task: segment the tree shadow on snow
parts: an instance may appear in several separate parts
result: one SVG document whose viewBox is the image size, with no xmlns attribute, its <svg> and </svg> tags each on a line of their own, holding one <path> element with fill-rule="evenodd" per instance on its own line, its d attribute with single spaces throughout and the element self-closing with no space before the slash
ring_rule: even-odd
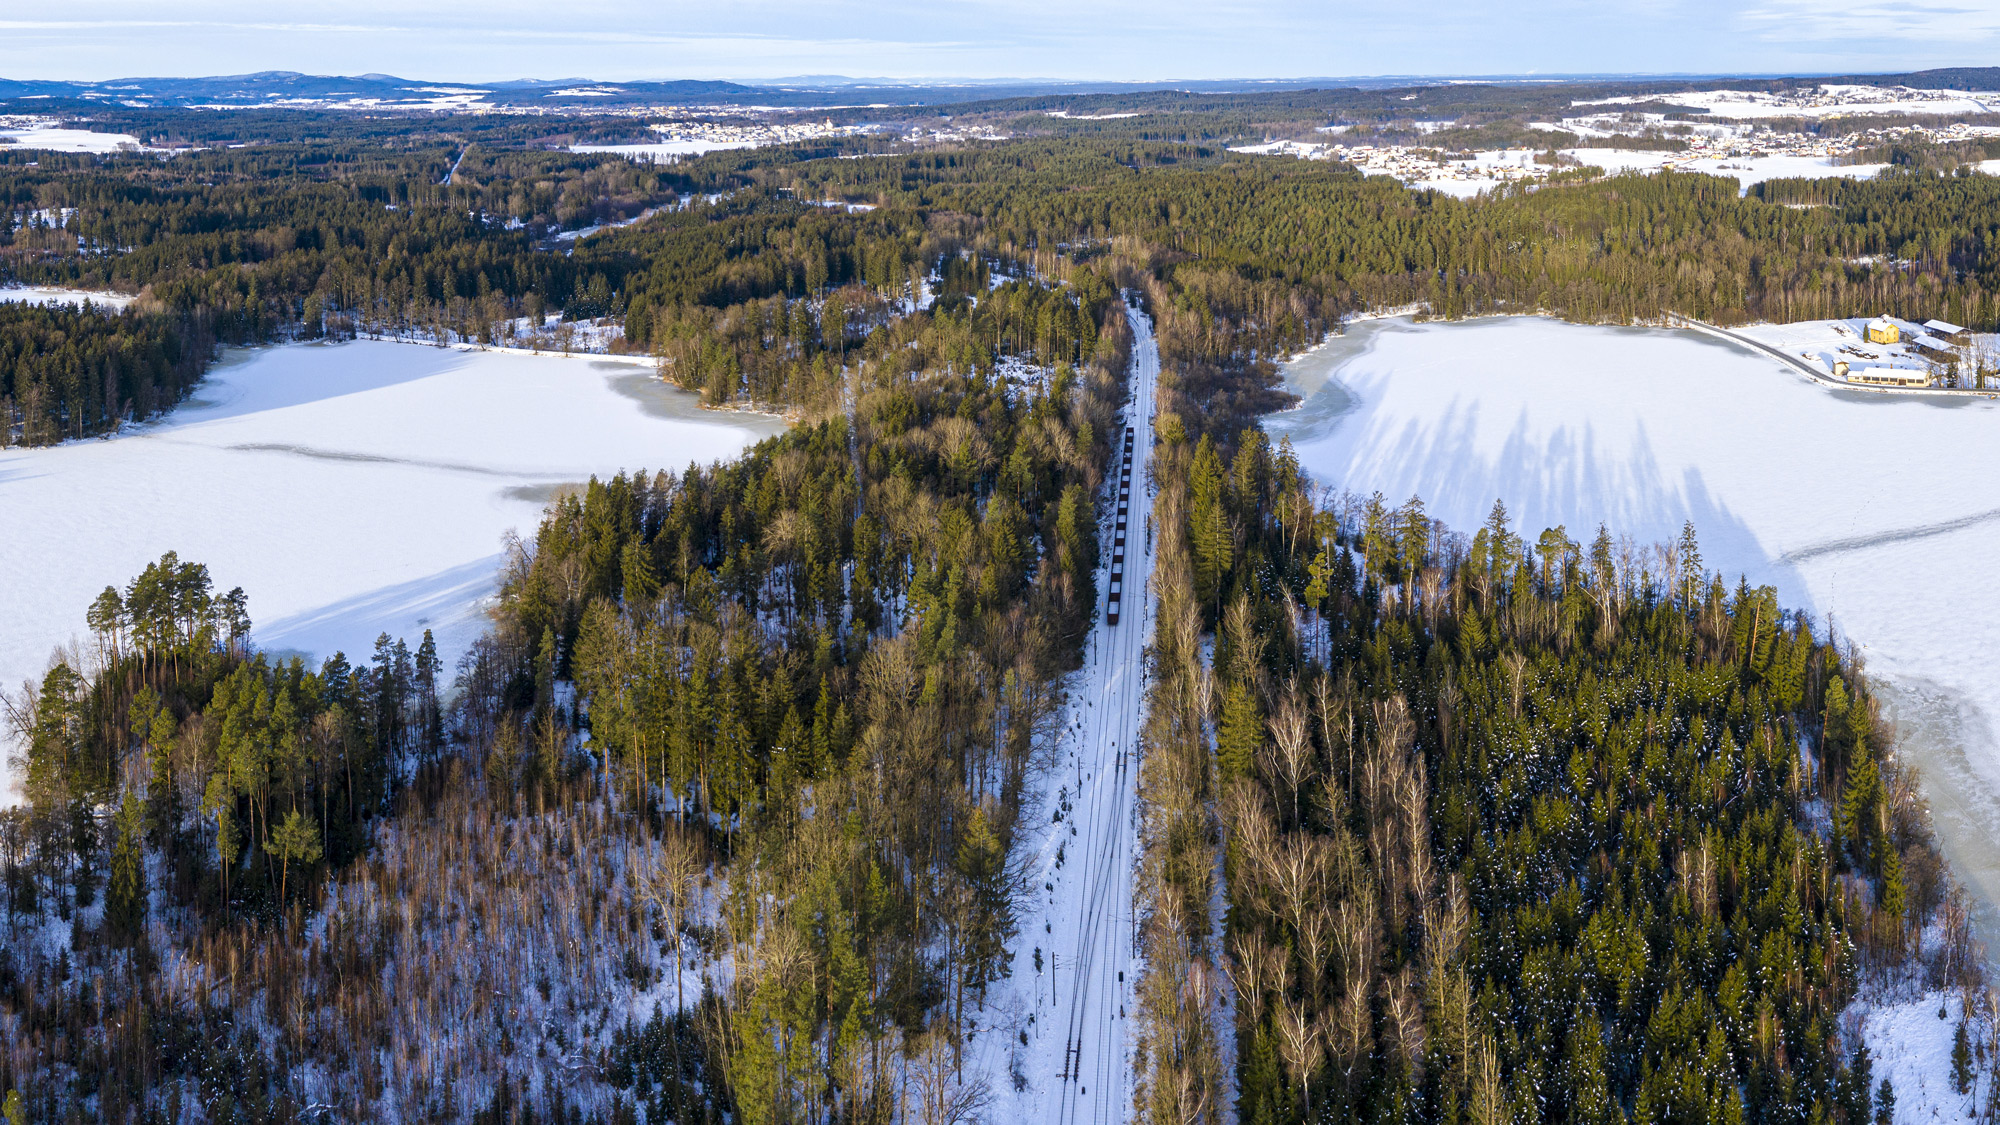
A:
<svg viewBox="0 0 2000 1125">
<path fill-rule="evenodd" d="M 1518 412 L 1495 454 L 1481 453 L 1482 403 L 1459 398 L 1428 418 L 1405 417 L 1386 421 L 1364 410 L 1342 409 L 1312 433 L 1293 433 L 1303 465 L 1325 484 L 1362 493 L 1380 490 L 1391 506 L 1418 495 L 1432 516 L 1469 537 L 1486 520 L 1496 499 L 1505 503 L 1513 530 L 1532 544 L 1543 529 L 1562 526 L 1569 538 L 1587 546 L 1600 526 L 1641 546 L 1677 541 L 1684 523 L 1694 523 L 1706 566 L 1733 584 L 1739 575 L 1776 586 L 1787 604 L 1818 612 L 1793 559 L 1774 556 L 1693 465 L 1676 474 L 1662 466 L 1642 418 L 1630 440 L 1606 439 L 1594 423 L 1561 424 L 1537 433 L 1525 408 Z M 1368 388 L 1342 387 L 1330 378 L 1326 390 L 1367 402 Z M 1350 426 L 1365 427 L 1346 441 L 1330 441 L 1335 431 Z"/>
<path fill-rule="evenodd" d="M 296 343 L 230 351 L 195 388 L 193 396 L 165 418 L 170 425 L 191 426 L 314 403 L 409 383 L 453 371 L 473 361 L 474 353 L 403 343 L 360 340 L 338 343 Z"/>
<path fill-rule="evenodd" d="M 495 592 L 503 556 L 497 553 L 417 579 L 383 587 L 257 626 L 254 637 L 260 647 L 275 654 L 301 653 L 320 661 L 341 650 L 352 660 L 366 659 L 380 633 L 406 640 L 414 649 L 426 628 L 432 630 L 448 667 L 488 623 L 482 605 Z"/>
</svg>

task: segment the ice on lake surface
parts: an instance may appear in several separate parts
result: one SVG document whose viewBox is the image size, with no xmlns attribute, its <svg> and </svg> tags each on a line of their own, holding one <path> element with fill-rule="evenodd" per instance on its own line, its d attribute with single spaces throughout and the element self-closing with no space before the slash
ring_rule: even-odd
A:
<svg viewBox="0 0 2000 1125">
<path fill-rule="evenodd" d="M 1267 430 L 1292 439 L 1302 462 L 1321 482 L 1361 494 L 1380 490 L 1392 504 L 1420 494 L 1432 515 L 1470 535 L 1500 498 L 1527 540 L 1560 523 L 1574 540 L 1588 544 L 1600 522 L 1643 543 L 1673 540 L 1692 519 L 1709 568 L 1776 586 L 1786 604 L 1809 611 L 1858 645 L 1901 732 L 1900 751 L 1919 765 L 1953 869 L 1977 893 L 1988 950 L 2000 955 L 2000 768 L 2000 680 L 1989 663 L 2000 639 L 2000 401 L 1876 396 L 1818 386 L 1762 354 L 1691 332 L 1579 326 L 1538 318 L 1497 318 L 1454 323 L 1364 322 L 1287 366 L 1287 378 L 1307 397 L 1300 408 L 1269 418 Z"/>
<path fill-rule="evenodd" d="M 673 469 L 729 458 L 784 425 L 771 417 L 701 411 L 694 397 L 666 386 L 644 365 L 603 359 L 460 351 L 397 343 L 360 341 L 334 345 L 291 345 L 230 353 L 182 407 L 157 424 L 131 427 L 115 438 L 0 452 L 0 577 L 0 682 L 10 693 L 45 670 L 54 646 L 88 638 L 84 608 L 108 584 L 121 586 L 167 549 L 208 566 L 217 589 L 245 588 L 259 646 L 269 650 L 365 657 L 382 631 L 416 644 L 426 626 L 437 636 L 448 666 L 483 627 L 507 529 L 532 539 L 544 502 L 562 487 L 627 469 Z"/>
<path fill-rule="evenodd" d="M 23 129 L 14 128 L 0 129 L 0 137 L 10 138 L 5 147 L 73 153 L 109 154 L 124 149 L 143 149 L 137 138 L 131 135 L 58 127 L 36 127 Z"/>
<path fill-rule="evenodd" d="M 137 299 L 133 296 L 109 291 L 17 286 L 0 286 L 0 303 L 17 303 L 43 305 L 66 305 L 79 306 L 90 304 L 109 310 L 122 310 Z"/>
</svg>

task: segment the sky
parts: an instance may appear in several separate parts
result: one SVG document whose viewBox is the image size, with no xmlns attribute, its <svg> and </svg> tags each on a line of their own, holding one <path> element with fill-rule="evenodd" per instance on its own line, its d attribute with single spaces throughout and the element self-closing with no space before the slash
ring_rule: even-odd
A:
<svg viewBox="0 0 2000 1125">
<path fill-rule="evenodd" d="M 382 73 L 458 82 L 534 78 L 757 80 L 808 74 L 899 78 L 1044 78 L 1137 81 L 1397 75 L 1882 72 L 2000 62 L 2000 0 L 1380 0 L 710 0 L 478 0 L 66 0 L 61 5 L 0 0 L 0 78 L 91 80 L 295 70 L 318 74 Z"/>
</svg>

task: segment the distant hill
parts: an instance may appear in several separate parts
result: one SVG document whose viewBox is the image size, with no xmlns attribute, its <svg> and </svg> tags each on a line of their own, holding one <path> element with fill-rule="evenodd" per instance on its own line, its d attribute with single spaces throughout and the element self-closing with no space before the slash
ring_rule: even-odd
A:
<svg viewBox="0 0 2000 1125">
<path fill-rule="evenodd" d="M 1891 75 L 1852 76 L 1825 80 L 1872 85 L 1898 85 L 1920 88 L 1978 91 L 2000 90 L 2000 67 L 1960 67 L 1937 69 Z"/>
<path fill-rule="evenodd" d="M 481 83 L 457 83 L 372 73 L 355 76 L 309 75 L 289 70 L 209 77 L 130 77 L 100 81 L 0 80 L 0 102 L 16 113 L 41 107 L 71 113 L 92 105 L 166 109 L 192 107 L 446 111 L 480 109 L 569 114 L 653 106 L 725 106 L 790 108 L 994 104 L 1013 100 L 1086 95 L 1132 96 L 1163 93 L 1212 96 L 1343 90 L 1376 92 L 1457 87 L 1513 88 L 1634 87 L 1652 92 L 1700 88 L 1768 88 L 1827 82 L 1969 90 L 2000 90 L 2000 67 L 1940 69 L 1898 74 L 1827 76 L 1675 76 L 1618 74 L 1546 76 L 1393 76 L 1183 81 L 1140 83 L 1019 79 L 985 80 L 936 79 L 909 81 L 810 75 L 763 83 L 705 80 L 613 82 L 585 78 L 523 79 Z"/>
</svg>

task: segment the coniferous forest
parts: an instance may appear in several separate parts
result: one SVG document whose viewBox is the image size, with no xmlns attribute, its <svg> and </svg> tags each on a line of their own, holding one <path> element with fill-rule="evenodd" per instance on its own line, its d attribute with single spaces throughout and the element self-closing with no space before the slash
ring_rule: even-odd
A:
<svg viewBox="0 0 2000 1125">
<path fill-rule="evenodd" d="M 1149 716 L 1147 947 L 1153 958 L 1146 1105 L 1157 1120 L 1200 1115 L 1232 1076 L 1241 1120 L 1630 1121 L 1876 1121 L 1894 1092 L 1871 1083 L 1867 1052 L 1842 1053 L 1833 1024 L 1865 970 L 1903 964 L 1932 930 L 1931 972 L 1945 986 L 1975 986 L 1981 963 L 1908 782 L 1882 766 L 1886 741 L 1859 670 L 1807 620 L 1785 612 L 1769 588 L 1729 587 L 1702 566 L 1693 528 L 1670 549 L 1636 552 L 1600 527 L 1585 545 L 1558 527 L 1526 540 L 1500 505 L 1469 540 L 1425 516 L 1422 500 L 1315 503 L 1285 450 L 1247 430 L 1226 459 L 1208 436 L 1163 447 L 1160 675 Z M 1202 1011 L 1187 980 L 1220 973 L 1233 994 Z M 1235 1035 L 1236 1073 L 1221 1074 L 1216 1035 Z M 1207 932 L 1209 895 L 1226 899 L 1223 932 Z M 1221 848 L 1220 888 L 1203 856 Z"/>
<path fill-rule="evenodd" d="M 655 167 L 534 147 L 522 122 L 463 136 L 354 127 L 173 156 L 0 158 L 1 278 L 135 294 L 127 311 L 0 306 L 0 399 L 6 444 L 51 445 L 160 415 L 189 395 L 220 346 L 355 335 L 506 345 L 524 323 L 598 321 L 707 404 L 786 411 L 795 425 L 732 462 L 619 473 L 557 498 L 507 553 L 487 634 L 449 663 L 427 633 L 306 662 L 254 646 L 255 590 L 214 590 L 205 561 L 167 555 L 75 612 L 88 637 L 5 709 L 25 803 L 0 813 L 0 1093 L 11 1121 L 970 1122 L 984 1107 L 963 1076 L 1027 923 L 1020 843 L 1102 601 L 1098 578 L 1133 341 L 1127 306 L 1150 316 L 1162 357 L 1149 529 L 1158 558 L 1140 803 L 1137 1117 L 1150 1122 L 1888 1125 L 1896 1098 L 1839 1023 L 1868 978 L 1900 974 L 1983 997 L 1983 956 L 1856 656 L 1820 623 L 1702 566 L 1699 527 L 1657 546 L 1602 528 L 1443 527 L 1417 498 L 1355 497 L 1307 476 L 1256 422 L 1289 402 L 1272 363 L 1368 308 L 1421 304 L 1430 316 L 1545 310 L 1579 321 L 1799 319 L 1907 300 L 1984 331 L 2000 320 L 1991 224 L 2000 178 L 1905 171 L 1862 182 L 1583 176 L 1461 201 L 1326 164 L 1239 157 L 1219 143 L 1110 124 L 1075 134 L 859 157 L 873 142 L 784 145 Z M 1966 1044 L 1968 1073 L 1995 1060 L 1984 1040 Z"/>
</svg>

